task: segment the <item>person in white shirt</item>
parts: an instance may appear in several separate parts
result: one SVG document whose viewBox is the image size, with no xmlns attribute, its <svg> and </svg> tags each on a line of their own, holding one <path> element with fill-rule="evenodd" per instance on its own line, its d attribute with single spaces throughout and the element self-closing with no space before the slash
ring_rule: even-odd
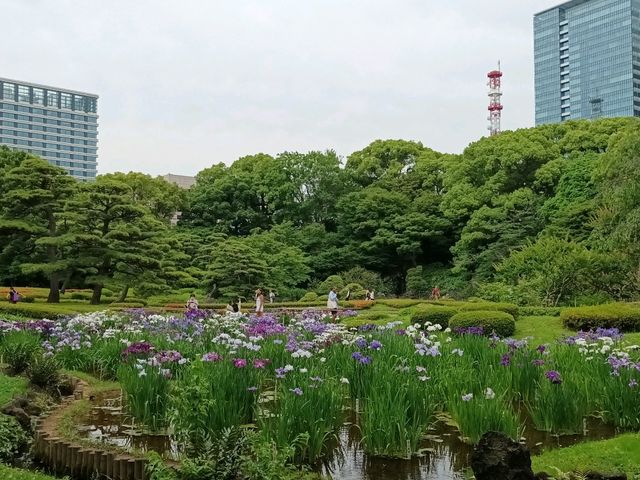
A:
<svg viewBox="0 0 640 480">
<path fill-rule="evenodd" d="M 275 298 L 275 294 L 271 289 L 269 292 L 269 297 L 270 303 L 273 303 Z"/>
<path fill-rule="evenodd" d="M 330 309 L 332 317 L 335 321 L 337 315 L 337 311 L 339 307 L 338 303 L 338 299 L 337 290 L 335 286 L 329 293 L 327 303 L 327 308 Z"/>
</svg>

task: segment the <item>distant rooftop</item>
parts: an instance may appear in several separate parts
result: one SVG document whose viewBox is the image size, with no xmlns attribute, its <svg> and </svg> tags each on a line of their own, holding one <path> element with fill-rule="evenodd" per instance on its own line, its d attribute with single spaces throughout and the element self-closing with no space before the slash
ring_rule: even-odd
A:
<svg viewBox="0 0 640 480">
<path fill-rule="evenodd" d="M 100 97 L 96 94 L 80 91 L 59 87 L 54 86 L 35 83 L 19 80 L 11 79 L 0 77 L 0 82 L 5 82 L 28 86 L 50 90 L 62 91 L 67 93 L 71 93 L 98 98 Z"/>
<path fill-rule="evenodd" d="M 553 7 L 550 7 L 546 9 L 535 14 L 535 16 L 539 15 L 558 8 L 570 8 L 581 4 L 586 3 L 591 0 L 571 0 L 560 4 Z"/>
<path fill-rule="evenodd" d="M 187 189 L 194 185 L 196 182 L 196 178 L 192 176 L 181 175 L 173 174 L 167 174 L 162 177 L 167 181 L 175 184 L 182 188 Z"/>
</svg>

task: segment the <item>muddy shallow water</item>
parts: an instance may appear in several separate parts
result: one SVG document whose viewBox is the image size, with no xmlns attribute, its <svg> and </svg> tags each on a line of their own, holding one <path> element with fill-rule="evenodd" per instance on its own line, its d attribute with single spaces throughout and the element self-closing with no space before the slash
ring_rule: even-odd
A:
<svg viewBox="0 0 640 480">
<path fill-rule="evenodd" d="M 458 480 L 464 478 L 464 470 L 469 467 L 472 447 L 461 440 L 457 429 L 439 421 L 431 427 L 421 446 L 421 455 L 408 459 L 399 459 L 368 456 L 360 447 L 361 436 L 357 424 L 357 416 L 352 410 L 347 421 L 339 431 L 337 440 L 330 453 L 323 463 L 315 469 L 335 480 Z M 97 398 L 89 415 L 78 428 L 81 434 L 87 438 L 123 448 L 144 451 L 153 450 L 176 459 L 179 453 L 176 444 L 169 435 L 151 435 L 141 432 L 122 411 L 121 396 Z M 617 434 L 614 428 L 603 424 L 597 419 L 588 419 L 585 423 L 583 434 L 558 436 L 536 430 L 527 422 L 523 440 L 535 455 L 543 449 L 564 447 L 585 441 L 611 438 Z"/>
</svg>

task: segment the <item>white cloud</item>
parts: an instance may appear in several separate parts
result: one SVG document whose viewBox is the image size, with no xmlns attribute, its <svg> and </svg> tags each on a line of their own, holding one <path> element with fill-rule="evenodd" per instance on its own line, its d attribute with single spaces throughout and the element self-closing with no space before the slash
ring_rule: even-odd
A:
<svg viewBox="0 0 640 480">
<path fill-rule="evenodd" d="M 555 0 L 497 0 L 488 3 L 471 0 L 296 0 L 138 1 L 4 0 L 0 76 L 93 92 L 100 94 L 99 172 L 138 170 L 154 174 L 173 173 L 192 174 L 216 162 L 230 163 L 242 155 L 263 152 L 274 154 L 286 150 L 333 149 L 344 156 L 378 138 L 412 138 L 440 151 L 457 152 L 486 133 L 486 99 L 485 74 L 501 58 L 504 72 L 504 128 L 533 126 L 532 14 L 559 2 Z"/>
</svg>

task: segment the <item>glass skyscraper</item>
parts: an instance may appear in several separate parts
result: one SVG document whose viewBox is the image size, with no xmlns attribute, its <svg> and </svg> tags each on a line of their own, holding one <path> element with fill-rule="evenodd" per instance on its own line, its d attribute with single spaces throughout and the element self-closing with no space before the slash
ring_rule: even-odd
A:
<svg viewBox="0 0 640 480">
<path fill-rule="evenodd" d="M 44 158 L 52 164 L 64 168 L 74 177 L 81 180 L 90 180 L 95 178 L 97 170 L 97 102 L 98 96 L 93 94 L 0 78 L 0 144 L 29 152 Z"/>
<path fill-rule="evenodd" d="M 554 123 L 572 119 L 589 119 L 601 117 L 640 116 L 640 0 L 573 0 L 534 15 L 535 107 L 536 124 Z"/>
</svg>

